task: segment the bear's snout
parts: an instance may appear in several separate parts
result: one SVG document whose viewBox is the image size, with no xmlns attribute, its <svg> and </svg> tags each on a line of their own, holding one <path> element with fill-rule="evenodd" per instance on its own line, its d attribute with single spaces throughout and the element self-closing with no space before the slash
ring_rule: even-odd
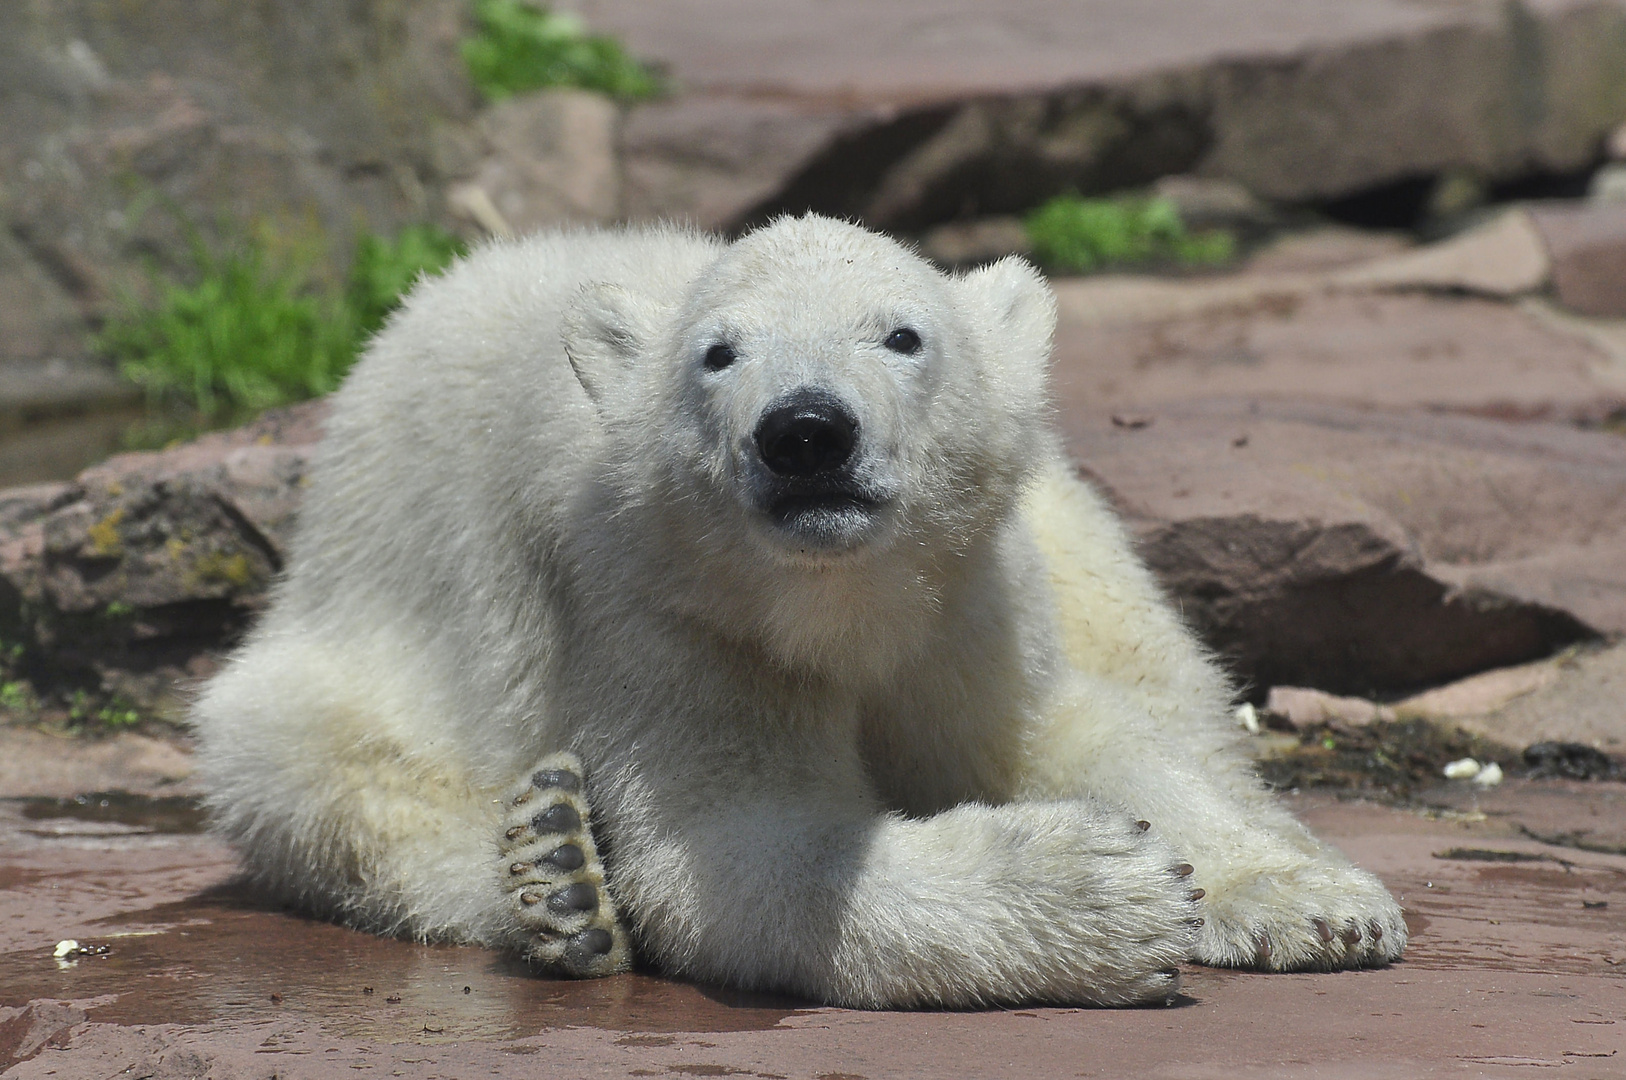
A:
<svg viewBox="0 0 1626 1080">
<path fill-rule="evenodd" d="M 835 472 L 846 466 L 852 456 L 858 442 L 858 421 L 840 399 L 824 390 L 801 389 L 775 403 L 762 415 L 755 432 L 755 442 L 762 460 L 775 475 L 789 479 L 807 479 Z"/>
</svg>

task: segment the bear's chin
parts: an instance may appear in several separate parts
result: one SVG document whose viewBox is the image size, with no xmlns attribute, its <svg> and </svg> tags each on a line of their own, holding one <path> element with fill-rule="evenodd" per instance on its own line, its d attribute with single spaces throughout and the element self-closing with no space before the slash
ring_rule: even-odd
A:
<svg viewBox="0 0 1626 1080">
<path fill-rule="evenodd" d="M 886 503 L 860 495 L 844 492 L 782 494 L 762 508 L 769 532 L 777 547 L 794 556 L 811 556 L 822 562 L 834 557 L 855 556 L 882 543 L 886 532 Z"/>
</svg>

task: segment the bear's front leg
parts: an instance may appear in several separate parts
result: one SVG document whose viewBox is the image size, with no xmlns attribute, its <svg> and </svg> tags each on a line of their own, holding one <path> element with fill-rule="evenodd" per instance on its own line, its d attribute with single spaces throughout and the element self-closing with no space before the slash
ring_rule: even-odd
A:
<svg viewBox="0 0 1626 1080">
<path fill-rule="evenodd" d="M 1249 764 L 1237 751 L 1160 731 L 1126 709 L 1105 723 L 1097 715 L 1074 725 L 1093 734 L 1086 753 L 1067 755 L 1050 745 L 1028 779 L 1028 797 L 1093 796 L 1123 807 L 1152 823 L 1153 831 L 1196 868 L 1191 883 L 1201 891 L 1204 923 L 1197 935 L 1192 958 L 1204 964 L 1278 971 L 1339 969 L 1381 965 L 1399 958 L 1408 938 L 1401 910 L 1381 882 L 1314 837 L 1255 780 Z"/>
<path fill-rule="evenodd" d="M 1212 755 L 1202 767 L 1193 767 L 1170 748 L 1162 764 L 1144 760 L 1134 772 L 1134 788 L 1115 782 L 1105 794 L 1149 818 L 1174 847 L 1196 867 L 1192 882 L 1204 891 L 1204 924 L 1197 935 L 1193 958 L 1203 964 L 1278 971 L 1331 970 L 1383 965 L 1399 958 L 1408 939 L 1401 908 L 1378 879 L 1315 838 L 1253 780 L 1245 763 Z"/>
<path fill-rule="evenodd" d="M 640 812 L 616 817 L 617 881 L 638 930 L 640 950 L 667 973 L 755 990 L 791 993 L 834 1005 L 867 1008 L 965 1007 L 1038 1003 L 1122 1005 L 1168 1001 L 1179 991 L 1179 965 L 1189 957 L 1198 907 L 1191 897 L 1190 872 L 1156 836 L 1111 809 L 1082 802 L 989 806 L 966 804 L 925 819 L 907 819 L 868 808 L 854 788 L 801 789 L 788 774 L 766 792 L 760 779 L 736 774 L 719 786 L 730 798 L 698 807 L 694 795 L 641 784 L 641 803 L 663 806 L 660 818 Z M 618 800 L 609 792 L 602 807 L 609 813 Z"/>
<path fill-rule="evenodd" d="M 631 947 L 605 883 L 604 871 L 591 830 L 591 811 L 585 796 L 581 763 L 572 753 L 557 753 L 542 760 L 507 800 L 499 843 L 501 861 L 500 878 L 514 917 L 530 938 L 523 955 L 546 971 L 576 977 L 597 977 L 624 972 L 631 967 Z"/>
<path fill-rule="evenodd" d="M 1197 938 L 1194 959 L 1203 964 L 1277 971 L 1326 970 L 1378 966 L 1399 959 L 1407 942 L 1407 930 L 1400 907 L 1376 876 L 1348 864 L 1339 854 L 1319 844 L 1309 853 L 1278 834 L 1266 833 L 1239 847 L 1194 852 L 1194 861 L 1208 855 L 1206 922 Z"/>
</svg>

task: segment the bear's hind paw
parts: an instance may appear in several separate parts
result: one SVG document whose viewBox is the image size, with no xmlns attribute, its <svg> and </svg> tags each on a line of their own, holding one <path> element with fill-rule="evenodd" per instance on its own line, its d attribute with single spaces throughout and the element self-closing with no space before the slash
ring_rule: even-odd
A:
<svg viewBox="0 0 1626 1080">
<path fill-rule="evenodd" d="M 524 956 L 548 972 L 576 977 L 597 977 L 628 971 L 631 965 L 630 943 L 605 886 L 604 871 L 590 829 L 590 811 L 583 788 L 581 764 L 573 754 L 557 753 L 543 760 L 507 802 L 499 845 L 502 859 L 501 879 L 515 917 L 528 938 Z"/>
</svg>

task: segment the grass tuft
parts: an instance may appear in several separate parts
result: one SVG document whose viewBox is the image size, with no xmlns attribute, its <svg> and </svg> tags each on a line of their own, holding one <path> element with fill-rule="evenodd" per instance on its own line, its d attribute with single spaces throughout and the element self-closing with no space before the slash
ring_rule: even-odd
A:
<svg viewBox="0 0 1626 1080">
<path fill-rule="evenodd" d="M 1186 228 L 1175 205 L 1167 199 L 1133 196 L 1087 199 L 1072 194 L 1054 197 L 1027 215 L 1023 222 L 1037 258 L 1047 267 L 1068 272 L 1089 272 L 1115 266 L 1166 263 L 1188 266 L 1207 266 L 1225 263 L 1235 255 L 1235 237 L 1224 229 L 1192 233 Z"/>
<path fill-rule="evenodd" d="M 437 274 L 466 252 L 466 246 L 456 237 L 434 226 L 420 224 L 406 227 L 392 239 L 366 233 L 358 240 L 346 289 L 346 304 L 356 332 L 363 341 L 381 329 L 388 315 L 398 307 L 402 298 L 421 276 Z"/>
<path fill-rule="evenodd" d="M 131 305 L 107 324 L 95 340 L 99 350 L 116 360 L 122 374 L 143 388 L 154 405 L 185 403 L 205 418 L 233 418 L 327 393 L 338 385 L 368 337 L 376 331 L 419 275 L 442 271 L 464 249 L 455 238 L 429 226 L 412 226 L 391 239 L 368 235 L 359 239 L 349 278 L 342 291 L 322 287 L 305 268 L 273 259 L 263 242 L 245 240 L 219 256 L 198 240 L 194 244 L 191 282 L 157 281 L 155 302 L 144 306 Z"/>
<path fill-rule="evenodd" d="M 614 38 L 589 34 L 579 18 L 522 0 L 474 0 L 474 17 L 478 32 L 462 41 L 462 54 L 472 80 L 489 101 L 497 101 L 523 91 L 553 87 L 572 87 L 598 91 L 627 102 L 658 96 L 663 90 L 660 79 L 648 68 L 628 55 Z"/>
</svg>

